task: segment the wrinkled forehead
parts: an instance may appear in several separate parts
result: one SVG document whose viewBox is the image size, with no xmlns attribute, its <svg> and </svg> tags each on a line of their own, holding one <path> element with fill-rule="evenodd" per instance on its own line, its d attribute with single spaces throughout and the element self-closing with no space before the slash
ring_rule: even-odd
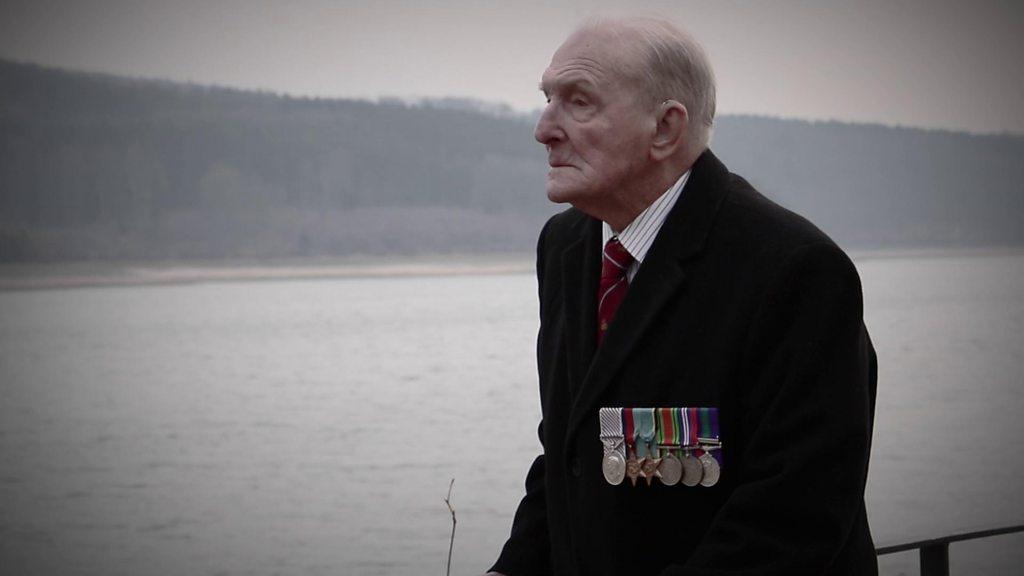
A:
<svg viewBox="0 0 1024 576">
<path fill-rule="evenodd" d="M 641 71 L 638 44 L 628 35 L 605 29 L 586 29 L 574 33 L 558 48 L 542 77 L 540 88 L 547 93 L 566 85 L 586 87 L 595 90 L 613 89 L 632 86 L 641 76 Z"/>
</svg>

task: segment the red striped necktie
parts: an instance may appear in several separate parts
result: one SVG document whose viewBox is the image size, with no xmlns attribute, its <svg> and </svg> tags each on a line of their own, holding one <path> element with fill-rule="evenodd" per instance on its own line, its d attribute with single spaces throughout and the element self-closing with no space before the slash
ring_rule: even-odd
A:
<svg viewBox="0 0 1024 576">
<path fill-rule="evenodd" d="M 598 322 L 597 343 L 600 345 L 611 321 L 624 298 L 628 289 L 628 279 L 627 272 L 634 259 L 619 241 L 617 237 L 613 237 L 604 245 L 601 275 L 598 294 Z"/>
</svg>

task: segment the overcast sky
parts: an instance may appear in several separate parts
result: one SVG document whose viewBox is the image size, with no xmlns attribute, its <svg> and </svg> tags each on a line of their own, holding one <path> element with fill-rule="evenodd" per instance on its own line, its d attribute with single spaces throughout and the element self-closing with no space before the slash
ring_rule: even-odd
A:
<svg viewBox="0 0 1024 576">
<path fill-rule="evenodd" d="M 536 85 L 555 48 L 581 19 L 594 15 L 634 14 L 666 17 L 691 31 L 707 47 L 719 81 L 719 113 L 752 113 L 816 119 L 835 119 L 988 132 L 1024 132 L 1024 2 L 921 0 L 823 1 L 686 1 L 640 0 L 632 2 L 432 1 L 381 0 L 364 2 L 316 0 L 3 0 L 0 4 L 0 57 L 76 69 L 329 97 L 462 96 L 504 102 L 524 112 L 543 105 Z"/>
</svg>

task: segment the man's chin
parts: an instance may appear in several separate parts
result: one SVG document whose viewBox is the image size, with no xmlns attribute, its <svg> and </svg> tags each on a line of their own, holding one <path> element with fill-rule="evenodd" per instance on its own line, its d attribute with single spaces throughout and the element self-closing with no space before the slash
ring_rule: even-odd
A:
<svg viewBox="0 0 1024 576">
<path fill-rule="evenodd" d="M 563 181 L 553 178 L 549 175 L 546 188 L 547 197 L 551 202 L 560 204 L 565 203 L 570 203 L 580 195 L 580 191 L 577 187 Z"/>
<path fill-rule="evenodd" d="M 561 204 L 567 203 L 571 203 L 573 198 L 576 196 L 571 190 L 567 190 L 561 187 L 557 187 L 549 185 L 547 188 L 547 197 L 550 202 Z"/>
</svg>

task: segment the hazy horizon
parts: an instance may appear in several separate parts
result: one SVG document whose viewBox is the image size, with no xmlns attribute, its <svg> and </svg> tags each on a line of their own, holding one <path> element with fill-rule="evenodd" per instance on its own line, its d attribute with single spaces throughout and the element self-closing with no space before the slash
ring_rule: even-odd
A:
<svg viewBox="0 0 1024 576">
<path fill-rule="evenodd" d="M 649 15 L 666 17 L 691 31 L 707 48 L 719 81 L 719 113 L 988 133 L 1024 134 L 1024 70 L 1015 63 L 1024 51 L 1024 7 L 1010 2 L 845 2 L 812 3 L 789 0 L 769 3 L 636 1 L 625 4 L 605 1 L 560 3 L 444 1 L 425 7 L 405 0 L 385 0 L 368 7 L 320 0 L 285 3 L 272 1 L 176 2 L 101 0 L 84 3 L 59 0 L 8 2 L 0 7 L 0 58 L 72 70 L 268 92 L 296 97 L 378 100 L 460 98 L 503 104 L 520 113 L 529 113 L 544 104 L 535 84 L 558 44 L 581 20 L 598 15 Z"/>
<path fill-rule="evenodd" d="M 143 75 L 129 75 L 48 65 L 30 61 L 0 57 L 0 62 L 8 62 L 18 65 L 37 66 L 46 70 L 155 84 L 167 84 L 204 90 L 222 90 L 248 94 L 287 98 L 301 101 L 344 102 L 364 102 L 372 104 L 387 104 L 398 103 L 411 107 L 430 107 L 442 109 L 468 109 L 501 117 L 517 118 L 533 122 L 543 109 L 539 106 L 528 110 L 518 110 L 505 101 L 483 99 L 472 96 L 455 94 L 437 96 L 409 95 L 404 96 L 385 94 L 377 96 L 324 96 L 294 93 L 265 89 L 240 87 L 224 84 L 177 80 L 163 77 Z M 716 120 L 723 118 L 752 118 L 804 122 L 812 124 L 828 124 L 870 126 L 931 132 L 966 134 L 978 136 L 998 136 L 1019 137 L 1024 136 L 1024 129 L 1017 131 L 1004 130 L 990 131 L 977 131 L 960 128 L 923 126 L 900 123 L 887 123 L 879 121 L 832 118 L 813 118 L 770 113 L 739 112 L 721 112 L 716 115 Z"/>
</svg>

